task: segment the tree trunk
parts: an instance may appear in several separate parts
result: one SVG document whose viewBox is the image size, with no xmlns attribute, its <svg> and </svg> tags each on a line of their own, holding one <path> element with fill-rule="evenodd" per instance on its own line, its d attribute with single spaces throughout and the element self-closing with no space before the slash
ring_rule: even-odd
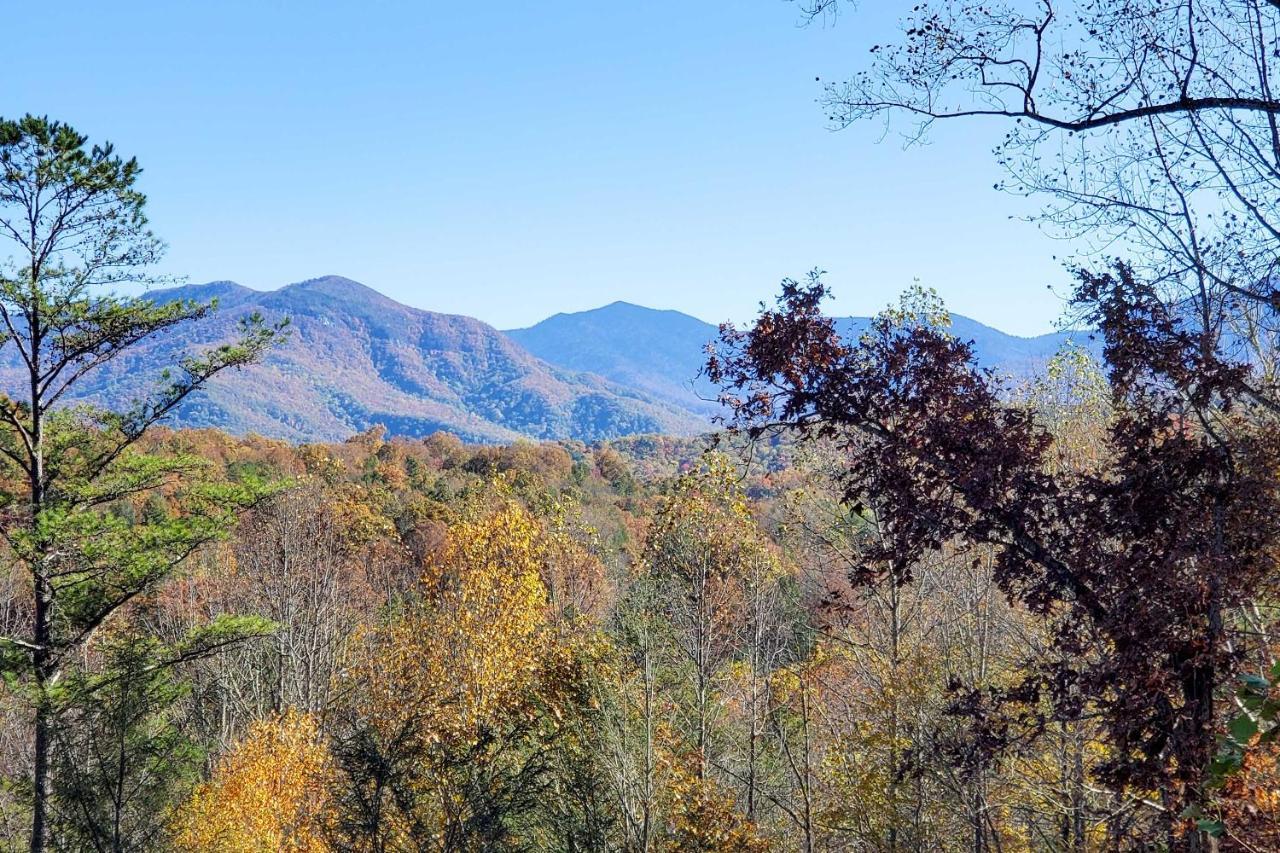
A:
<svg viewBox="0 0 1280 853">
<path fill-rule="evenodd" d="M 49 568 L 44 559 L 47 548 L 40 540 L 39 526 L 44 500 L 44 488 L 42 400 L 40 391 L 41 335 L 39 316 L 33 312 L 30 322 L 31 344 L 29 375 L 31 418 L 29 486 L 31 499 L 30 518 L 35 552 L 32 567 L 35 600 L 33 634 L 33 665 L 37 694 L 37 704 L 35 712 L 32 825 L 30 853 L 44 853 L 48 830 L 47 811 L 51 785 L 49 762 L 53 719 L 47 691 L 52 673 L 51 627 L 53 594 L 49 576 Z M 35 288 L 33 272 L 33 293 Z"/>
<path fill-rule="evenodd" d="M 44 698 L 44 686 L 42 682 L 38 687 L 40 695 L 36 709 L 34 741 L 33 794 L 32 823 L 30 846 L 31 853 L 44 853 L 47 830 L 47 804 L 49 789 L 49 754 L 51 721 L 47 704 Z"/>
</svg>

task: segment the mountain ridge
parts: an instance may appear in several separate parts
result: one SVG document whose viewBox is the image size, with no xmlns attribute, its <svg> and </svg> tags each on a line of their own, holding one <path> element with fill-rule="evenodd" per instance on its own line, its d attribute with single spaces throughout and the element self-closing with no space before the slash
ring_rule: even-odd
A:
<svg viewBox="0 0 1280 853">
<path fill-rule="evenodd" d="M 269 321 L 290 318 L 290 336 L 259 363 L 217 378 L 175 412 L 170 422 L 176 426 L 209 427 L 305 442 L 339 440 L 379 424 L 400 435 L 419 436 L 443 429 L 475 442 L 509 442 L 520 438 L 601 440 L 631 433 L 660 432 L 688 435 L 706 428 L 702 418 L 595 375 L 579 374 L 541 361 L 489 325 L 470 317 L 432 312 L 406 306 L 358 282 L 338 276 L 323 276 L 263 292 L 225 281 L 150 291 L 143 296 L 157 302 L 218 299 L 220 311 L 162 337 L 147 341 L 89 378 L 76 400 L 117 407 L 144 396 L 166 366 L 176 363 L 184 354 L 233 339 L 239 318 L 257 311 Z M 0 383 L 13 390 L 20 379 L 14 352 L 0 359 Z"/>
<path fill-rule="evenodd" d="M 593 371 L 614 382 L 642 388 L 649 394 L 705 416 L 717 412 L 716 389 L 701 375 L 707 345 L 718 338 L 718 326 L 672 309 L 650 309 L 620 300 L 595 309 L 559 313 L 529 327 L 506 330 L 506 334 L 542 360 L 571 369 Z M 951 330 L 957 337 L 973 341 L 978 364 L 1018 378 L 1030 377 L 1070 340 L 1097 352 L 1086 331 L 1060 331 L 1027 338 L 1008 334 L 964 315 L 951 314 Z M 837 330 L 845 339 L 856 340 L 872 320 L 867 317 L 834 317 Z"/>
<path fill-rule="evenodd" d="M 151 340 L 92 376 L 78 400 L 116 407 L 142 396 L 164 367 L 175 363 L 183 354 L 232 339 L 241 316 L 259 312 L 269 321 L 290 317 L 290 338 L 260 363 L 217 379 L 174 413 L 174 426 L 211 427 L 296 441 L 336 441 L 379 424 L 398 435 L 419 436 L 441 429 L 478 442 L 510 442 L 520 438 L 602 440 L 640 432 L 691 435 L 711 429 L 717 391 L 702 374 L 706 345 L 717 337 L 717 326 L 673 309 L 654 309 L 621 300 L 587 311 L 557 313 L 532 326 L 503 332 L 475 318 L 407 306 L 356 280 L 327 274 L 266 291 L 223 280 L 150 291 L 142 295 L 160 303 L 179 299 L 218 300 L 219 311 L 180 330 L 178 335 Z M 1059 348 L 1069 332 L 1025 338 L 1007 334 L 961 315 L 952 315 L 955 333 L 972 339 L 981 364 L 1014 373 L 1030 371 Z M 14 352 L 0 353 L 0 384 L 13 389 L 20 373 Z M 842 335 L 855 336 L 870 320 L 854 317 L 836 319 Z"/>
</svg>

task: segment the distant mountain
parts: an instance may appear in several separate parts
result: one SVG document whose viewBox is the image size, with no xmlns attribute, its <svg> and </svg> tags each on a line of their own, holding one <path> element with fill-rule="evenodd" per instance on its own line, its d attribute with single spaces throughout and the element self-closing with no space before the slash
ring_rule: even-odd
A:
<svg viewBox="0 0 1280 853">
<path fill-rule="evenodd" d="M 715 402 L 716 390 L 700 373 L 706 359 L 705 346 L 717 337 L 717 327 L 675 310 L 657 310 L 619 301 L 594 310 L 557 314 L 531 327 L 506 331 L 507 335 L 537 357 L 565 369 L 592 372 L 617 383 L 643 391 L 655 397 L 696 412 L 712 415 L 720 408 Z"/>
<path fill-rule="evenodd" d="M 181 356 L 231 339 L 242 316 L 258 311 L 269 320 L 290 317 L 290 337 L 261 363 L 219 377 L 182 406 L 170 420 L 176 426 L 211 427 L 298 441 L 340 440 L 379 423 L 398 435 L 421 436 L 441 429 L 475 442 L 509 442 L 518 438 L 599 440 L 651 432 L 685 437 L 710 429 L 716 391 L 701 375 L 706 345 L 717 337 L 717 327 L 684 314 L 618 302 L 590 311 L 556 315 L 531 327 L 503 333 L 475 319 L 414 309 L 347 278 L 327 276 L 264 292 L 223 281 L 150 292 L 156 301 L 217 299 L 220 309 L 212 316 L 147 343 L 88 377 L 77 399 L 119 409 L 146 394 Z M 1002 372 L 1025 376 L 1043 365 L 1069 338 L 1064 332 L 1023 339 L 956 314 L 951 329 L 960 337 L 973 340 L 980 363 Z M 17 388 L 21 377 L 14 348 L 0 347 L 0 388 Z M 840 333 L 853 339 L 866 328 L 868 318 L 839 318 Z"/>
<path fill-rule="evenodd" d="M 1053 356 L 1069 344 L 1085 348 L 1099 356 L 1101 352 L 1100 344 L 1092 339 L 1088 331 L 1070 331 L 1050 333 L 1032 337 L 1021 337 L 1009 334 L 962 315 L 951 314 L 949 331 L 958 338 L 972 342 L 978 363 L 999 373 L 1016 378 L 1027 378 L 1043 368 Z M 837 329 L 844 338 L 854 340 L 868 328 L 870 317 L 847 317 L 836 320 Z"/>
<path fill-rule="evenodd" d="M 290 339 L 259 364 L 218 378 L 176 412 L 175 425 L 216 427 L 237 433 L 253 432 L 297 441 L 338 440 L 379 423 L 398 435 L 422 435 L 444 429 L 472 441 L 505 442 L 524 436 L 542 439 L 576 438 L 589 441 L 636 433 L 663 432 L 690 434 L 706 427 L 705 418 L 639 390 L 539 360 L 506 336 L 479 320 L 412 309 L 352 280 L 331 275 L 263 293 L 226 281 L 151 292 L 149 297 L 158 301 L 218 298 L 220 310 L 211 318 L 183 327 L 179 336 L 161 336 L 93 375 L 80 398 L 118 408 L 143 394 L 159 379 L 160 370 L 188 352 L 230 339 L 240 317 L 257 310 L 269 319 L 290 317 Z M 13 388 L 17 378 L 12 347 L 0 352 L 0 383 Z"/>
<path fill-rule="evenodd" d="M 712 415 L 719 408 L 713 401 L 717 391 L 699 374 L 705 361 L 705 345 L 718 337 L 718 327 L 677 311 L 649 309 L 622 301 L 593 310 L 558 314 L 528 328 L 510 330 L 505 333 L 541 360 L 566 369 L 594 372 L 611 381 L 640 390 L 695 413 Z M 1087 333 L 1054 333 L 1028 338 L 1010 335 L 961 315 L 952 315 L 951 331 L 960 338 L 973 341 L 979 364 L 1016 377 L 1027 377 L 1039 369 L 1072 338 L 1078 345 L 1090 345 Z M 847 317 L 836 320 L 838 332 L 853 341 L 869 326 L 869 317 Z"/>
</svg>

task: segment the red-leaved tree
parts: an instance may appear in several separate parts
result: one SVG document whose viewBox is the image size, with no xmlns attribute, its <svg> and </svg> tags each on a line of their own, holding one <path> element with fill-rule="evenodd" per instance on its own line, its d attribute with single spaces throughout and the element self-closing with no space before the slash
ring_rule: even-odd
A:
<svg viewBox="0 0 1280 853">
<path fill-rule="evenodd" d="M 973 715 L 973 756 L 999 751 L 1012 712 L 1031 720 L 1070 719 L 1086 712 L 1100 716 L 1109 750 L 1098 781 L 1122 792 L 1160 792 L 1145 831 L 1180 849 L 1198 849 L 1202 838 L 1181 818 L 1206 805 L 1206 779 L 1227 694 L 1244 662 L 1242 636 L 1234 630 L 1233 613 L 1276 567 L 1273 551 L 1280 529 L 1276 428 L 1247 408 L 1250 367 L 1225 360 L 1213 331 L 1181 320 L 1174 308 L 1123 264 L 1101 274 L 1079 272 L 1076 298 L 1103 336 L 1114 414 L 1106 432 L 1103 466 L 1093 471 L 1065 471 L 1049 464 L 1055 438 L 1029 406 L 1014 399 L 992 374 L 976 366 L 972 345 L 947 333 L 936 308 L 883 314 L 859 341 L 843 341 L 820 309 L 827 290 L 816 273 L 805 282 L 785 281 L 777 305 L 744 331 L 727 325 L 708 369 L 732 412 L 730 425 L 756 436 L 779 428 L 837 443 L 848 455 L 842 485 L 850 505 L 872 505 L 883 542 L 867 564 L 894 567 L 893 577 L 909 584 L 912 566 L 945 545 L 995 547 L 995 577 L 1005 595 L 1051 624 L 1056 654 L 1034 664 L 1019 686 L 996 695 L 958 692 L 954 710 Z"/>
</svg>

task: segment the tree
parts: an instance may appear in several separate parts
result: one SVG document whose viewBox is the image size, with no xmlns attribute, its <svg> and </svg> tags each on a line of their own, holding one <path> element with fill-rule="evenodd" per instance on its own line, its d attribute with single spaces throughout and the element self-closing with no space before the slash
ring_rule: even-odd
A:
<svg viewBox="0 0 1280 853">
<path fill-rule="evenodd" d="M 610 632 L 617 651 L 616 671 L 609 675 L 603 701 L 606 760 L 626 850 L 646 853 L 653 849 L 662 831 L 667 804 L 664 795 L 669 787 L 666 763 L 660 760 L 660 753 L 673 740 L 660 696 L 659 645 L 663 628 L 661 612 L 660 580 L 641 566 L 633 571 L 613 612 Z"/>
<path fill-rule="evenodd" d="M 720 759 L 723 748 L 715 732 L 723 703 L 718 700 L 726 667 L 744 648 L 750 664 L 748 702 L 752 707 L 750 755 L 754 745 L 761 668 L 775 652 L 764 642 L 765 623 L 770 614 L 763 613 L 763 601 L 781 573 L 724 458 L 714 459 L 708 469 L 679 477 L 657 510 L 642 558 L 655 578 L 663 613 L 669 622 L 671 639 L 680 657 L 679 666 L 687 671 L 688 696 L 679 704 L 689 709 L 687 727 L 697 778 L 704 779 Z M 748 781 L 748 800 L 755 789 Z M 755 766 L 749 762 L 748 777 Z"/>
<path fill-rule="evenodd" d="M 280 716 L 255 723 L 242 743 L 220 761 L 210 781 L 199 787 L 178 811 L 173 821 L 174 843 L 179 851 L 216 851 L 220 853 L 251 853 L 268 850 L 290 853 L 322 853 L 331 849 L 326 835 L 330 812 L 329 788 L 333 765 L 313 717 L 290 709 Z"/>
<path fill-rule="evenodd" d="M 962 550 L 951 545 L 912 565 L 879 562 L 884 542 L 872 496 L 850 505 L 841 482 L 848 460 L 833 442 L 814 441 L 793 450 L 794 484 L 783 496 L 782 544 L 805 578 L 815 648 L 809 660 L 776 673 L 773 682 L 773 730 L 790 772 L 793 793 L 779 791 L 799 829 L 819 846 L 829 840 L 886 850 L 1008 848 L 1016 839 L 1009 813 L 1040 823 L 1046 783 L 1009 763 L 959 761 L 955 740 L 966 741 L 967 727 L 947 712 L 949 684 L 960 683 L 971 689 L 1009 686 L 1019 678 L 1017 664 L 1036 663 L 1032 651 L 1041 647 L 1039 620 L 1004 601 L 991 577 L 991 551 L 986 548 Z M 1047 739 L 1035 732 L 1020 732 L 1019 749 L 1048 749 Z M 1060 396 L 1073 400 L 1079 393 L 1062 387 Z M 1072 421 L 1073 434 L 1089 435 Z"/>
<path fill-rule="evenodd" d="M 648 625 L 643 614 L 631 614 L 624 626 L 636 664 L 635 685 L 642 690 L 633 699 L 644 726 L 640 759 L 647 770 L 636 788 L 652 787 L 657 763 L 667 764 L 665 798 L 673 798 L 666 829 L 673 840 L 695 830 L 679 826 L 681 804 L 676 789 L 714 811 L 735 804 L 744 827 L 764 827 L 777 813 L 777 799 L 769 790 L 776 757 L 769 752 L 769 680 L 772 672 L 797 654 L 794 628 L 802 619 L 794 607 L 794 584 L 789 567 L 757 521 L 737 475 L 726 457 L 712 453 L 702 467 L 674 479 L 656 508 L 640 560 L 649 575 L 633 587 L 628 609 L 652 608 Z M 638 804 L 651 813 L 656 799 L 650 791 Z M 665 711 L 654 713 L 655 701 Z"/>
<path fill-rule="evenodd" d="M 737 811 L 732 794 L 714 781 L 703 777 L 699 768 L 702 762 L 695 755 L 692 769 L 676 769 L 672 783 L 673 807 L 671 839 L 666 848 L 674 853 L 766 853 L 770 848 L 768 841 L 760 835 L 752 822 Z"/>
<path fill-rule="evenodd" d="M 358 495 L 307 476 L 261 501 L 239 519 L 233 540 L 206 549 L 159 593 L 145 611 L 147 631 L 175 642 L 197 625 L 233 614 L 263 618 L 274 627 L 262 641 L 240 644 L 183 669 L 190 691 L 185 704 L 193 737 L 221 752 L 240 739 L 250 723 L 290 708 L 319 715 L 332 705 L 341 659 L 352 634 L 375 619 L 385 600 L 374 588 L 377 574 L 394 571 L 409 558 L 385 538 L 392 522 L 378 516 L 375 509 L 358 504 Z M 279 472 L 262 474 L 274 478 Z"/>
<path fill-rule="evenodd" d="M 304 481 L 264 502 L 244 518 L 232 554 L 234 573 L 225 564 L 216 568 L 227 590 L 220 590 L 223 607 L 261 615 L 279 626 L 267 643 L 259 643 L 224 657 L 226 664 L 239 670 L 239 675 L 251 673 L 265 681 L 255 691 L 255 717 L 292 707 L 307 713 L 321 713 L 329 704 L 340 657 L 351 632 L 358 627 L 360 610 L 376 610 L 379 603 L 364 582 L 356 562 L 367 542 L 358 527 L 366 514 L 344 502 L 329 499 L 314 481 Z"/>
<path fill-rule="evenodd" d="M 46 842 L 51 749 L 58 708 L 57 683 L 74 655 L 119 609 L 154 587 L 200 545 L 222 534 L 252 493 L 243 487 L 199 482 L 200 460 L 185 455 L 142 452 L 139 443 L 145 433 L 217 374 L 257 359 L 281 334 L 256 315 L 243 321 L 240 339 L 183 359 L 174 374 L 165 373 L 155 394 L 118 413 L 71 403 L 85 378 L 145 340 L 206 316 L 214 307 L 185 301 L 162 303 L 114 294 L 119 285 L 151 282 L 144 270 L 161 256 L 162 244 L 147 228 L 137 160 L 118 157 L 110 145 L 89 147 L 86 137 L 64 124 L 28 115 L 16 121 L 0 121 L 0 234 L 11 246 L 0 270 L 0 343 L 17 360 L 19 377 L 0 401 L 1 502 L 5 505 L 0 536 L 31 579 L 32 603 L 28 633 L 1 639 L 7 667 L 29 685 L 34 706 L 31 851 L 43 851 Z M 133 524 L 112 508 L 146 493 L 161 494 L 164 511 Z"/>
<path fill-rule="evenodd" d="M 1205 785 L 1221 714 L 1219 696 L 1240 669 L 1247 632 L 1232 632 L 1231 618 L 1276 567 L 1278 471 L 1273 427 L 1238 417 L 1236 404 L 1246 393 L 1250 367 L 1228 361 L 1123 265 L 1103 276 L 1081 274 L 1077 298 L 1091 307 L 1105 341 L 1113 415 L 1107 429 L 1105 465 L 1097 472 L 1060 470 L 1051 465 L 1055 440 L 1030 407 L 1006 400 L 996 379 L 974 367 L 972 347 L 936 325 L 942 308 L 923 299 L 877 319 L 858 343 L 843 343 L 819 309 L 826 290 L 816 274 L 807 283 L 785 282 L 777 310 L 764 311 L 750 330 L 723 329 L 723 349 L 711 358 L 710 373 L 723 386 L 737 425 L 758 436 L 780 427 L 833 441 L 847 452 L 842 481 L 847 502 L 858 507 L 871 495 L 884 545 L 871 555 L 877 563 L 901 567 L 904 582 L 912 581 L 911 567 L 948 544 L 994 548 L 993 577 L 1007 597 L 1047 620 L 1058 659 L 1032 667 L 1020 684 L 1001 690 L 973 691 L 955 704 L 955 712 L 970 715 L 976 737 L 971 754 L 978 761 L 1010 731 L 1004 711 L 1019 706 L 1033 724 L 1043 702 L 1051 719 L 1078 719 L 1087 696 L 1100 720 L 1110 753 L 1096 775 L 1119 792 L 1160 791 L 1157 824 L 1168 844 L 1196 850 L 1200 836 L 1187 830 L 1178 815 L 1207 801 Z"/>
<path fill-rule="evenodd" d="M 106 659 L 100 671 L 75 673 L 68 688 L 73 695 L 66 723 L 55 730 L 54 823 L 52 834 L 60 848 L 117 853 L 155 849 L 163 839 L 164 823 L 156 820 L 190 784 L 203 756 L 181 728 L 177 705 L 184 691 L 167 662 L 180 653 L 127 629 L 122 636 L 112 639 L 100 653 Z"/>
<path fill-rule="evenodd" d="M 334 751 L 346 782 L 340 803 L 339 826 L 345 847 L 372 849 L 400 846 L 416 849 L 473 850 L 509 849 L 523 844 L 556 850 L 546 837 L 570 838 L 564 849 L 601 849 L 601 825 L 594 797 L 582 796 L 582 809 L 572 808 L 567 793 L 584 794 L 582 752 L 574 746 L 590 739 L 591 711 L 585 676 L 595 644 L 557 636 L 543 579 L 558 545 L 533 515 L 516 501 L 500 482 L 466 502 L 441 551 L 425 569 L 419 600 L 365 634 L 361 648 L 354 649 L 349 685 L 352 695 Z M 558 808 L 583 818 L 580 824 L 552 823 L 543 818 Z"/>
<path fill-rule="evenodd" d="M 999 187 L 1045 200 L 1039 220 L 1053 235 L 1074 238 L 1086 253 L 1107 252 L 1127 257 L 1140 275 L 1207 330 L 1235 326 L 1230 342 L 1274 363 L 1280 291 L 1276 277 L 1280 246 L 1280 101 L 1274 86 L 1279 70 L 1280 5 L 1273 0 L 1022 0 L 1004 4 L 941 0 L 905 8 L 901 38 L 872 47 L 866 65 L 847 80 L 826 86 L 824 102 L 836 127 L 873 119 L 906 120 L 909 140 L 923 139 L 936 122 L 982 119 L 1004 125 L 995 155 L 1009 177 Z M 1275 412 L 1280 406 L 1271 374 L 1247 394 Z M 804 6 L 810 15 L 831 15 L 841 6 L 840 0 L 814 0 Z"/>
</svg>

